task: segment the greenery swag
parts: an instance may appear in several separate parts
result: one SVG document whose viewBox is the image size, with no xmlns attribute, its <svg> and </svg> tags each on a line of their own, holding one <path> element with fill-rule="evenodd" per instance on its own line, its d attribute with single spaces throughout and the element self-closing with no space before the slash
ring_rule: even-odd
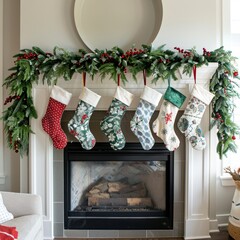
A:
<svg viewBox="0 0 240 240">
<path fill-rule="evenodd" d="M 7 136 L 9 147 L 22 154 L 28 153 L 29 138 L 29 134 L 32 133 L 30 122 L 31 118 L 37 118 L 37 113 L 33 102 L 32 93 L 32 88 L 33 84 L 38 84 L 40 73 L 42 82 L 50 85 L 57 84 L 58 79 L 62 77 L 67 81 L 71 79 L 75 73 L 81 73 L 86 72 L 93 78 L 98 72 L 103 80 L 107 75 L 116 82 L 119 74 L 124 83 L 128 81 L 126 75 L 127 72 L 132 75 L 133 79 L 137 81 L 136 76 L 139 72 L 145 70 L 148 77 L 152 77 L 152 82 L 156 83 L 160 80 L 172 79 L 177 80 L 175 73 L 180 66 L 184 66 L 184 73 L 191 76 L 193 67 L 199 67 L 203 65 L 208 65 L 209 62 L 218 62 L 218 67 L 210 82 L 210 91 L 215 94 L 212 104 L 212 117 L 210 128 L 217 126 L 217 132 L 218 142 L 216 150 L 221 159 L 229 150 L 236 152 L 237 147 L 234 141 L 239 133 L 239 127 L 232 121 L 232 114 L 235 106 L 233 101 L 235 97 L 240 97 L 237 90 L 238 86 L 236 79 L 239 79 L 238 72 L 235 66 L 235 62 L 236 58 L 232 56 L 230 51 L 225 51 L 223 47 L 212 51 L 208 51 L 204 48 L 202 54 L 198 54 L 195 48 L 188 50 L 184 50 L 177 47 L 173 50 L 165 50 L 165 45 L 153 50 L 151 46 L 143 45 L 141 49 L 133 48 L 125 52 L 121 48 L 115 47 L 109 50 L 97 50 L 89 53 L 81 49 L 76 53 L 69 52 L 61 48 L 55 47 L 52 53 L 47 53 L 37 47 L 21 50 L 15 57 L 14 66 L 9 70 L 13 72 L 5 79 L 4 84 L 11 94 L 6 100 L 4 104 L 12 103 L 9 107 L 4 110 L 2 118 L 4 122 L 4 128 Z"/>
</svg>

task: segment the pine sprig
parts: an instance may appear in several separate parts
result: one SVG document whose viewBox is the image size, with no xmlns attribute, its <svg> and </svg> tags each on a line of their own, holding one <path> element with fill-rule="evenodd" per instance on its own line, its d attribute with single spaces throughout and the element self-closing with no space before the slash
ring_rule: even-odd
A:
<svg viewBox="0 0 240 240">
<path fill-rule="evenodd" d="M 233 118 L 232 118 L 235 106 L 234 103 L 234 98 L 239 98 L 239 87 L 236 81 L 240 79 L 239 78 L 237 70 L 234 64 L 236 58 L 232 57 L 230 51 L 225 52 L 222 48 L 216 50 L 211 53 L 211 57 L 218 60 L 219 65 L 211 80 L 210 85 L 210 90 L 215 96 L 212 102 L 213 109 L 212 114 L 212 118 L 210 126 L 210 130 L 214 126 L 216 126 L 218 131 L 217 135 L 218 139 L 217 152 L 219 156 L 221 160 L 225 154 L 225 157 L 228 151 L 237 152 L 237 146 L 235 143 L 236 135 L 239 135 L 239 126 L 233 122 Z"/>
</svg>

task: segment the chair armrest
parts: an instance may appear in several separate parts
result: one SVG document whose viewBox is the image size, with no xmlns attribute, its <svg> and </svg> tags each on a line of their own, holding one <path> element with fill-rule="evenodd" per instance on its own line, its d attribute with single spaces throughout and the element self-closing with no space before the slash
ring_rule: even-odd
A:
<svg viewBox="0 0 240 240">
<path fill-rule="evenodd" d="M 5 192 L 1 192 L 4 204 L 8 210 L 10 212 L 16 217 L 27 215 L 35 214 L 42 215 L 42 201 L 40 196 L 32 194 L 23 193 Z"/>
</svg>

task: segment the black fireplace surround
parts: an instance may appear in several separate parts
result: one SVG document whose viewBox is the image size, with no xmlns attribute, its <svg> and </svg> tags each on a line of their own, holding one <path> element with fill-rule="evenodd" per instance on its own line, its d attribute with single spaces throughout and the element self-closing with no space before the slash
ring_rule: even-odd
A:
<svg viewBox="0 0 240 240">
<path fill-rule="evenodd" d="M 86 150 L 82 149 L 80 143 L 76 142 L 69 142 L 64 150 L 64 229 L 92 229 L 101 230 L 113 229 L 117 230 L 126 229 L 166 229 L 173 229 L 173 190 L 174 154 L 166 149 L 163 143 L 156 143 L 152 149 L 147 151 L 142 149 L 141 145 L 138 143 L 126 143 L 125 148 L 119 151 L 112 150 L 109 143 L 97 143 L 92 150 Z M 121 208 L 110 211 L 103 208 L 100 208 L 93 212 L 91 208 L 84 208 L 79 210 L 71 209 L 71 164 L 81 161 L 85 161 L 89 163 L 97 162 L 120 161 L 143 162 L 147 160 L 148 162 L 155 161 L 160 161 L 164 163 L 166 168 L 165 187 L 165 209 L 154 208 L 144 208 L 139 210 L 134 208 L 127 211 Z M 154 185 L 158 186 L 158 181 Z"/>
</svg>

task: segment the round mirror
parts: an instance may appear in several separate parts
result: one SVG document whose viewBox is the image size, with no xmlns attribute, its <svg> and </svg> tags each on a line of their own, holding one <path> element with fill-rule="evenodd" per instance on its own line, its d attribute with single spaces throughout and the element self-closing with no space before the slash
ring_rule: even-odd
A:
<svg viewBox="0 0 240 240">
<path fill-rule="evenodd" d="M 150 45 L 156 37 L 160 29 L 162 20 L 162 0 L 75 0 L 74 13 L 75 24 L 80 37 L 87 47 L 92 50 L 99 49 L 109 49 L 116 46 L 126 50 L 130 48 L 134 45 L 139 48 L 143 44 Z"/>
</svg>

